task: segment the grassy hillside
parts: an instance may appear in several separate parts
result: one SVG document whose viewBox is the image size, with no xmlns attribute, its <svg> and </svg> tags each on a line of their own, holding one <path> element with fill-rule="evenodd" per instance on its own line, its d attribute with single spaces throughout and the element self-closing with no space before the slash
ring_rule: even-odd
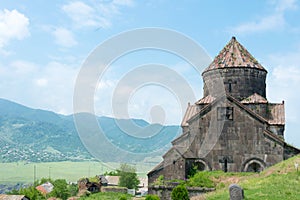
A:
<svg viewBox="0 0 300 200">
<path fill-rule="evenodd" d="M 127 195 L 120 193 L 107 192 L 105 193 L 99 193 L 93 194 L 88 197 L 81 197 L 80 200 L 100 200 L 98 199 L 105 200 L 117 200 L 121 198 L 121 197 L 128 199 L 126 200 L 130 200 L 134 198 L 129 195 Z"/>
<path fill-rule="evenodd" d="M 300 155 L 299 155 L 277 164 L 267 169 L 259 174 L 255 174 L 243 176 L 239 173 L 235 174 L 219 174 L 219 176 L 213 176 L 214 181 L 216 184 L 217 190 L 214 192 L 205 195 L 205 199 L 210 200 L 229 199 L 229 195 L 228 186 L 232 183 L 236 183 L 241 186 L 244 190 L 246 200 L 287 200 L 300 200 L 300 171 L 297 172 L 294 165 L 296 163 L 300 163 Z"/>
<path fill-rule="evenodd" d="M 83 144 L 84 141 L 89 150 L 94 150 L 98 156 L 97 158 L 104 162 L 139 162 L 145 159 L 144 152 L 149 157 L 161 156 L 170 148 L 171 142 L 174 139 L 182 132 L 180 126 L 165 126 L 157 124 L 152 124 L 140 119 L 117 119 L 106 117 L 97 117 L 98 124 L 91 123 L 90 119 L 95 117 L 94 115 L 85 113 L 79 113 L 72 115 L 66 116 L 43 110 L 29 108 L 19 104 L 6 100 L 0 98 L 0 163 L 18 162 L 22 161 L 27 162 L 44 162 L 77 161 L 95 161 L 94 157 L 89 153 Z M 79 136 L 77 129 L 82 126 L 76 126 L 73 120 L 74 115 L 78 121 L 89 129 L 81 129 Z M 119 153 L 118 149 L 124 150 L 124 154 Z M 100 125 L 102 132 L 98 131 Z M 89 141 L 89 136 L 94 139 Z"/>
</svg>

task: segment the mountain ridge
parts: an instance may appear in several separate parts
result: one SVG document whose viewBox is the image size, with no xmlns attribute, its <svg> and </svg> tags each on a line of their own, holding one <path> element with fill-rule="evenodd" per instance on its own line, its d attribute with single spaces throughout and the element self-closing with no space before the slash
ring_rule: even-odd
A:
<svg viewBox="0 0 300 200">
<path fill-rule="evenodd" d="M 72 161 L 91 160 L 95 159 L 87 150 L 82 141 L 81 135 L 78 135 L 77 129 L 73 119 L 76 114 L 66 115 L 57 114 L 57 113 L 40 109 L 34 109 L 12 101 L 0 98 L 0 108 L 1 112 L 0 117 L 0 162 L 13 162 L 17 161 L 38 162 L 47 162 L 71 160 Z M 169 126 L 165 126 L 158 124 L 152 124 L 142 119 L 116 119 L 111 117 L 101 116 L 96 116 L 96 120 L 105 133 L 110 143 L 126 151 L 133 153 L 144 153 L 151 152 L 150 156 L 161 156 L 169 147 L 172 140 L 180 134 L 181 130 L 179 126 L 173 125 Z M 113 158 L 104 156 L 101 161 L 134 161 L 132 160 L 123 160 L 118 154 Z M 135 161 L 139 161 L 146 158 L 136 156 Z M 161 147 L 159 152 L 153 151 L 154 147 Z"/>
</svg>

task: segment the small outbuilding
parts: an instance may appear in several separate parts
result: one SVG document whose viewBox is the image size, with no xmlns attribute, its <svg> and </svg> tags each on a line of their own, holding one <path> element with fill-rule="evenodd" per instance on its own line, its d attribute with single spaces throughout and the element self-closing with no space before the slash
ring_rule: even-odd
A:
<svg viewBox="0 0 300 200">
<path fill-rule="evenodd" d="M 14 195 L 0 194 L 0 200 L 30 200 L 30 198 L 23 195 Z"/>
</svg>

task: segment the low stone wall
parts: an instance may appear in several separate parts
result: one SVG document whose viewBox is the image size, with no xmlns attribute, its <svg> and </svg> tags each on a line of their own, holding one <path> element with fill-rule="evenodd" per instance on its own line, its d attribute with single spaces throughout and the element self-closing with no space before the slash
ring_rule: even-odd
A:
<svg viewBox="0 0 300 200">
<path fill-rule="evenodd" d="M 122 193 L 126 194 L 127 192 L 127 188 L 123 187 L 114 187 L 109 186 L 105 187 L 101 187 L 101 192 L 115 192 Z"/>
<path fill-rule="evenodd" d="M 171 198 L 171 194 L 172 190 L 177 186 L 152 186 L 148 188 L 148 193 L 151 194 L 159 196 L 161 200 L 170 200 Z M 205 193 L 210 192 L 215 190 L 214 188 L 210 188 L 194 187 L 187 187 L 187 189 L 189 193 L 189 197 L 197 196 L 202 195 Z"/>
</svg>

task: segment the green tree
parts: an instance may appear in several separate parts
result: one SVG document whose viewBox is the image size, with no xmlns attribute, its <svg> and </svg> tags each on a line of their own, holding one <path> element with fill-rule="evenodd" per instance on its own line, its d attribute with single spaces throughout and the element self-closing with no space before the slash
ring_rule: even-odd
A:
<svg viewBox="0 0 300 200">
<path fill-rule="evenodd" d="M 127 187 L 129 189 L 137 189 L 140 182 L 137 176 L 136 172 L 136 168 L 131 166 L 127 164 L 122 164 L 120 165 L 119 174 L 120 177 L 119 182 L 119 186 L 123 187 Z"/>
<path fill-rule="evenodd" d="M 49 178 L 41 178 L 41 180 L 39 181 L 37 181 L 37 185 L 39 185 L 43 184 L 47 182 L 53 183 L 53 180 Z"/>
<path fill-rule="evenodd" d="M 69 196 L 76 196 L 78 193 L 78 185 L 76 184 L 71 184 L 68 186 L 68 190 Z"/>
<path fill-rule="evenodd" d="M 189 200 L 189 197 L 188 192 L 185 186 L 183 185 L 179 185 L 173 189 L 171 195 L 171 199 L 174 200 Z"/>
<path fill-rule="evenodd" d="M 47 199 L 33 186 L 29 186 L 31 187 L 25 188 L 20 189 L 19 194 L 24 195 L 30 198 L 30 199 L 37 200 L 42 200 Z"/>
<path fill-rule="evenodd" d="M 58 179 L 53 182 L 53 184 L 54 188 L 52 192 L 51 191 L 50 196 L 60 198 L 64 200 L 65 200 L 69 197 L 68 186 L 68 185 L 65 179 Z"/>
<path fill-rule="evenodd" d="M 109 175 L 107 176 L 119 176 L 119 171 L 117 170 L 118 171 L 113 171 L 107 172 L 107 170 L 104 174 L 105 176 Z"/>
<path fill-rule="evenodd" d="M 146 200 L 160 200 L 160 198 L 156 195 L 147 195 L 145 199 Z"/>
</svg>

